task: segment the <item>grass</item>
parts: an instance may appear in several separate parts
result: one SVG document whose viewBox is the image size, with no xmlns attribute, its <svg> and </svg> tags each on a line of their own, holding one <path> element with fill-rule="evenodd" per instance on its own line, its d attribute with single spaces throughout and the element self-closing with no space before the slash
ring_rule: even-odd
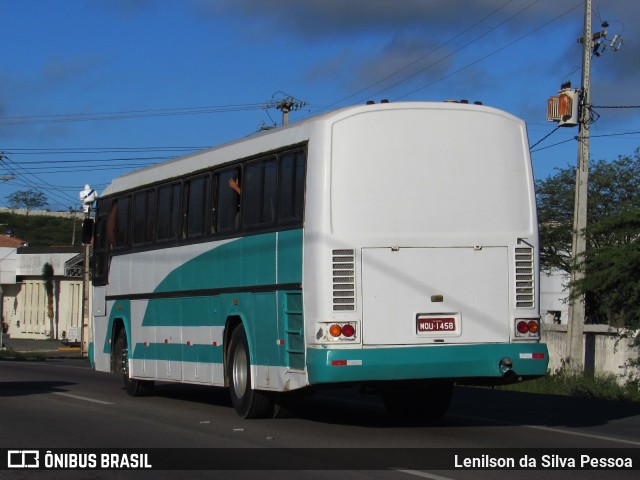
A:
<svg viewBox="0 0 640 480">
<path fill-rule="evenodd" d="M 569 396 L 640 403 L 640 378 L 635 376 L 628 380 L 624 384 L 620 384 L 618 378 L 612 374 L 593 376 L 582 374 L 574 373 L 561 369 L 542 378 L 521 383 L 500 387 L 502 389 L 533 393 L 551 394 Z"/>
</svg>

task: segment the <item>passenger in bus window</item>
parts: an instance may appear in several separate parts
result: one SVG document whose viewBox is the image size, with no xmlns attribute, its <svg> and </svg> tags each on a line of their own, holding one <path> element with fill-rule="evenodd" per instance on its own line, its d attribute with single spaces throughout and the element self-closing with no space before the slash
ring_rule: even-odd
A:
<svg viewBox="0 0 640 480">
<path fill-rule="evenodd" d="M 230 188 L 237 192 L 238 195 L 242 194 L 241 193 L 241 189 L 237 177 L 236 179 L 230 178 L 228 182 Z"/>
<path fill-rule="evenodd" d="M 240 221 L 240 201 L 241 189 L 238 178 L 234 179 L 230 178 L 228 183 L 230 188 L 234 190 L 238 195 L 238 201 L 235 214 L 234 221 L 234 228 L 236 231 L 239 227 Z"/>
</svg>

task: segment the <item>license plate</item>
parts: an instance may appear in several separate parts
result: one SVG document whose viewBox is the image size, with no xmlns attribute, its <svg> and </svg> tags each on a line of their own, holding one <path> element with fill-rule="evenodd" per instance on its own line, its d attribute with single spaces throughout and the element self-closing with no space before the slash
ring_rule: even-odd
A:
<svg viewBox="0 0 640 480">
<path fill-rule="evenodd" d="M 450 316 L 417 316 L 417 333 L 442 332 L 455 332 L 457 328 L 456 321 L 456 317 Z"/>
</svg>

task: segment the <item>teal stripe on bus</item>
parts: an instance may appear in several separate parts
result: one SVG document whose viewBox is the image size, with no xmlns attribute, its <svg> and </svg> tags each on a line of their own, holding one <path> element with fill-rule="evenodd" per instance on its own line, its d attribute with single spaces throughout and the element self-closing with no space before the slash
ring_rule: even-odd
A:
<svg viewBox="0 0 640 480">
<path fill-rule="evenodd" d="M 240 238 L 208 251 L 185 263 L 168 274 L 153 292 L 158 293 L 206 289 L 257 286 L 301 282 L 302 272 L 302 229 L 249 236 Z"/>
<path fill-rule="evenodd" d="M 205 338 L 189 338 L 183 334 L 182 343 L 165 343 L 159 338 L 145 345 L 131 335 L 129 322 L 140 322 L 131 318 L 131 301 L 146 302 L 146 307 L 141 323 L 141 328 L 223 327 L 230 316 L 238 316 L 245 325 L 253 358 L 257 365 L 290 366 L 301 369 L 299 353 L 293 351 L 294 360 L 282 340 L 296 339 L 304 334 L 301 326 L 295 333 L 287 333 L 291 315 L 288 305 L 292 298 L 301 298 L 301 290 L 290 290 L 290 285 L 302 283 L 302 229 L 239 238 L 203 253 L 170 272 L 160 283 L 148 299 L 118 299 L 113 305 L 110 315 L 109 333 L 116 318 L 124 318 L 130 342 L 135 346 L 130 353 L 130 358 L 138 358 L 207 363 L 223 363 L 222 348 L 207 344 L 210 340 L 208 332 Z M 208 295 L 191 295 L 209 289 L 228 289 L 233 292 Z M 109 353 L 111 345 L 108 337 L 104 347 L 104 353 Z M 271 291 L 250 291 L 252 287 L 274 289 Z M 166 297 L 154 298 L 155 294 L 172 294 Z M 279 290 L 280 286 L 288 286 L 289 290 Z M 183 345 L 189 339 L 191 346 Z M 301 309 L 298 315 L 302 318 Z"/>
</svg>

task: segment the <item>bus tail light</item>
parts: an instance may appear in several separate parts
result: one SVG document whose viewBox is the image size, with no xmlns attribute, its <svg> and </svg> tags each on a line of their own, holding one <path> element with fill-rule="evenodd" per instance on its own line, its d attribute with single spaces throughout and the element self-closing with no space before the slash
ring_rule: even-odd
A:
<svg viewBox="0 0 640 480">
<path fill-rule="evenodd" d="M 329 332 L 332 337 L 339 337 L 342 333 L 342 328 L 339 326 L 341 325 L 334 324 L 329 328 Z"/>
<path fill-rule="evenodd" d="M 355 322 L 339 322 L 333 323 L 324 323 L 318 324 L 316 336 L 316 339 L 321 342 L 349 341 L 353 341 L 357 340 L 357 330 Z"/>
<path fill-rule="evenodd" d="M 539 321 L 530 319 L 515 319 L 515 332 L 517 338 L 539 338 Z"/>
<path fill-rule="evenodd" d="M 352 324 L 347 324 L 342 327 L 342 333 L 344 336 L 349 338 L 354 336 L 355 334 L 355 328 Z"/>
</svg>

